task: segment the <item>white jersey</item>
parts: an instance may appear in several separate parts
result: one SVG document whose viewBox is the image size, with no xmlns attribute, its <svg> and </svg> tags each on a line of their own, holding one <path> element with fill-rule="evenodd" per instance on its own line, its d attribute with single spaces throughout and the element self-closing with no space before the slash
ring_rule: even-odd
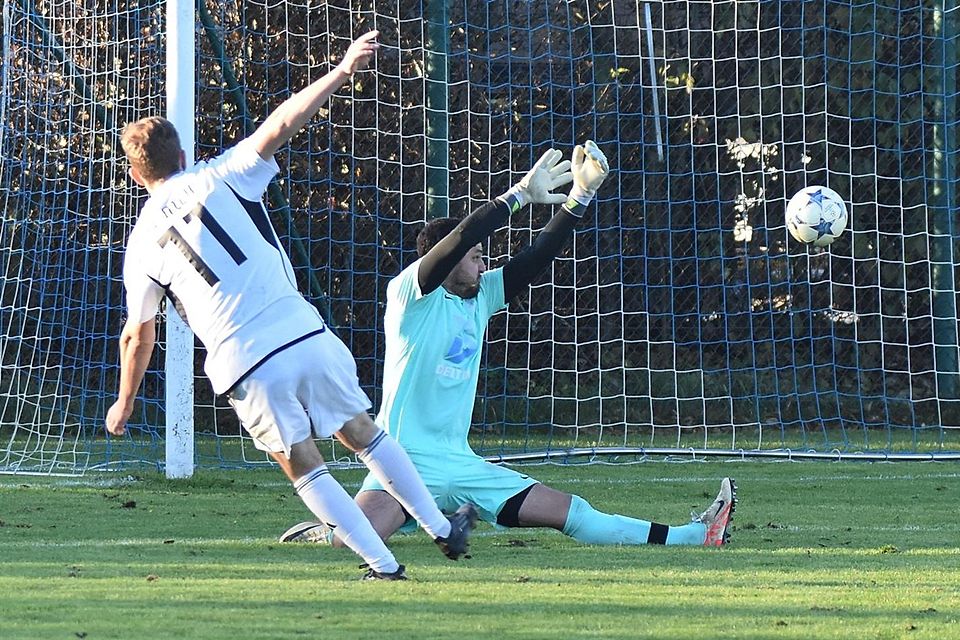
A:
<svg viewBox="0 0 960 640">
<path fill-rule="evenodd" d="M 160 301 L 166 294 L 206 348 L 205 371 L 216 393 L 224 393 L 266 358 L 286 346 L 325 329 L 318 311 L 299 294 L 291 265 L 270 223 L 261 199 L 278 168 L 275 160 L 265 161 L 250 144 L 242 142 L 209 162 L 202 162 L 165 180 L 150 194 L 129 237 L 123 271 L 129 317 L 143 323 L 156 315 Z"/>
</svg>

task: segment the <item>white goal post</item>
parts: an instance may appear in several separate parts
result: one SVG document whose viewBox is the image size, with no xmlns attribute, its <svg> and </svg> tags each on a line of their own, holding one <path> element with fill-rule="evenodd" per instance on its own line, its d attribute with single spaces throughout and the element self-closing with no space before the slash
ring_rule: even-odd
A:
<svg viewBox="0 0 960 640">
<path fill-rule="evenodd" d="M 168 478 L 192 477 L 194 470 L 194 337 L 191 330 L 170 305 L 166 305 L 165 401 L 166 405 L 165 473 Z M 197 21 L 194 2 L 190 0 L 167 0 L 167 118 L 177 128 L 189 167 L 194 163 L 196 109 L 195 92 L 195 45 Z"/>
</svg>

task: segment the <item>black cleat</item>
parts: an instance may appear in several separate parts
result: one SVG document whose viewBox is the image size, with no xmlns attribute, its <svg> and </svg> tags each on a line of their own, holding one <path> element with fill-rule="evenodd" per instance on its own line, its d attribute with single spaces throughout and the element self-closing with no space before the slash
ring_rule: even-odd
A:
<svg viewBox="0 0 960 640">
<path fill-rule="evenodd" d="M 391 573 L 379 572 L 369 567 L 367 571 L 360 579 L 364 581 L 371 580 L 384 580 L 388 581 L 407 580 L 407 576 L 405 574 L 405 565 L 400 564 L 398 569 L 394 572 Z M 367 565 L 361 565 L 362 568 Z"/>
<path fill-rule="evenodd" d="M 468 539 L 478 517 L 477 511 L 473 504 L 465 503 L 452 515 L 447 517 L 451 524 L 451 531 L 446 538 L 436 538 L 435 542 L 446 557 L 452 560 L 458 560 L 468 549 Z"/>
</svg>

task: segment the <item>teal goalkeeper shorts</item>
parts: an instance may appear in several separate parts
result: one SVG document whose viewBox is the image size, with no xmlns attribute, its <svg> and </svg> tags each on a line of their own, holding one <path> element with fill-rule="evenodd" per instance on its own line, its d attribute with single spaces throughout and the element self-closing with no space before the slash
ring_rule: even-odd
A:
<svg viewBox="0 0 960 640">
<path fill-rule="evenodd" d="M 530 477 L 508 468 L 490 463 L 475 455 L 460 455 L 442 460 L 430 456 L 411 454 L 411 458 L 427 488 L 442 512 L 450 515 L 466 501 L 474 504 L 481 519 L 496 526 L 497 516 L 504 505 L 510 498 L 538 482 Z M 368 473 L 359 491 L 384 490 L 379 481 Z M 417 528 L 417 524 L 411 517 L 400 530 L 407 533 Z"/>
</svg>

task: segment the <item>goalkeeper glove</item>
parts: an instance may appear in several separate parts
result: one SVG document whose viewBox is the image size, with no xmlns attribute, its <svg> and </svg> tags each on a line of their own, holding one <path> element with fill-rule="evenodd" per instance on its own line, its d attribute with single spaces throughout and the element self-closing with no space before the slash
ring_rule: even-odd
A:
<svg viewBox="0 0 960 640">
<path fill-rule="evenodd" d="M 574 178 L 569 170 L 571 165 L 570 161 L 559 161 L 563 153 L 554 149 L 547 149 L 526 175 L 513 187 L 500 197 L 510 208 L 513 214 L 528 203 L 557 204 L 566 202 L 566 197 L 561 194 L 552 193 L 553 190 L 570 182 Z"/>
<path fill-rule="evenodd" d="M 581 217 L 586 207 L 594 197 L 598 189 L 609 173 L 608 161 L 603 153 L 592 140 L 588 140 L 584 145 L 577 145 L 574 149 L 572 156 L 572 164 L 573 186 L 564 204 L 564 208 L 575 217 Z"/>
</svg>

